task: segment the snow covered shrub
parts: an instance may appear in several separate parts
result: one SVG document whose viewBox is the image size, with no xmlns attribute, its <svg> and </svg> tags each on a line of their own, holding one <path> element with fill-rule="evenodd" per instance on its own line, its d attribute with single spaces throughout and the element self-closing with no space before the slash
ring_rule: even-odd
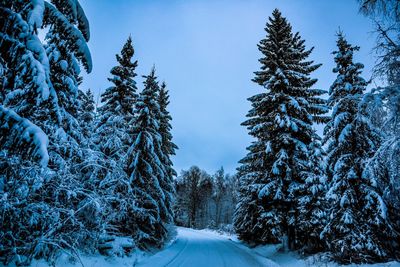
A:
<svg viewBox="0 0 400 267">
<path fill-rule="evenodd" d="M 2 151 L 0 157 L 0 212 L 1 216 L 0 239 L 0 259 L 5 265 L 15 260 L 16 264 L 28 264 L 35 257 L 39 257 L 43 256 L 49 258 L 53 256 L 53 250 L 49 249 L 51 241 L 50 228 L 58 222 L 57 216 L 48 203 L 41 201 L 37 201 L 40 196 L 39 192 L 43 185 L 49 177 L 49 173 L 38 164 L 23 159 L 17 156 L 11 156 Z"/>
<path fill-rule="evenodd" d="M 384 203 L 381 203 L 387 211 L 387 216 L 386 220 L 392 222 L 396 228 L 392 230 L 393 235 L 385 241 L 390 257 L 399 258 L 398 252 L 400 247 L 400 244 L 398 240 L 399 236 L 400 224 L 400 176 L 400 139 L 395 137 L 384 142 L 374 156 L 368 163 L 364 172 L 365 179 L 370 179 L 382 197 Z"/>
</svg>

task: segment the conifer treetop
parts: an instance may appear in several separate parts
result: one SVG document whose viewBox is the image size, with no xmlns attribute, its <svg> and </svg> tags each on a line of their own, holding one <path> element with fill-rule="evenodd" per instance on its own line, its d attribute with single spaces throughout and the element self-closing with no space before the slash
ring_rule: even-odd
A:
<svg viewBox="0 0 400 267">
<path fill-rule="evenodd" d="M 337 66 L 333 70 L 333 72 L 338 74 L 337 78 L 330 88 L 329 93 L 330 96 L 329 101 L 329 106 L 334 106 L 344 96 L 352 95 L 361 96 L 365 90 L 367 83 L 364 78 L 360 77 L 364 65 L 360 63 L 353 63 L 353 56 L 354 52 L 359 51 L 360 47 L 356 46 L 352 46 L 345 38 L 344 34 L 340 31 L 337 35 L 338 36 L 337 43 L 338 50 L 333 52 L 334 56 L 334 60 Z"/>
<path fill-rule="evenodd" d="M 157 77 L 155 73 L 155 66 L 153 66 L 149 75 L 144 75 L 143 78 L 145 78 L 144 84 L 144 88 L 139 97 L 138 100 L 137 104 L 139 112 L 141 111 L 139 110 L 147 109 L 151 112 L 153 112 L 153 115 L 159 115 L 159 111 L 160 109 L 159 105 L 156 100 L 157 100 L 157 95 L 159 90 L 159 86 L 157 81 Z"/>
<path fill-rule="evenodd" d="M 129 37 L 122 49 L 120 54 L 115 56 L 119 64 L 111 69 L 112 78 L 107 79 L 114 84 L 110 87 L 101 95 L 101 101 L 104 103 L 103 112 L 107 113 L 108 112 L 125 116 L 129 116 L 133 114 L 133 110 L 137 97 L 137 87 L 134 78 L 138 75 L 134 72 L 138 64 L 137 60 L 132 62 L 132 58 L 134 54 L 134 50 L 131 37 Z"/>
<path fill-rule="evenodd" d="M 166 88 L 166 83 L 162 82 L 160 86 L 160 88 L 158 97 L 158 101 L 160 109 L 161 114 L 160 123 L 160 130 L 163 140 L 164 144 L 163 146 L 165 151 L 163 152 L 169 155 L 175 155 L 175 150 L 178 149 L 177 145 L 172 142 L 172 136 L 171 132 L 172 128 L 170 122 L 172 118 L 167 108 L 170 102 L 169 99 L 169 94 L 167 89 Z"/>
<path fill-rule="evenodd" d="M 322 65 L 316 64 L 312 61 L 305 61 L 313 51 L 313 48 L 306 50 L 305 43 L 298 32 L 292 33 L 292 27 L 285 17 L 284 18 L 279 10 L 275 9 L 266 25 L 265 29 L 267 36 L 259 42 L 258 49 L 265 56 L 258 60 L 261 64 L 260 71 L 256 71 L 253 81 L 272 91 L 288 93 L 293 89 L 298 89 L 297 86 L 304 86 L 309 88 L 315 84 L 317 80 L 309 78 L 307 75 L 314 71 Z"/>
</svg>

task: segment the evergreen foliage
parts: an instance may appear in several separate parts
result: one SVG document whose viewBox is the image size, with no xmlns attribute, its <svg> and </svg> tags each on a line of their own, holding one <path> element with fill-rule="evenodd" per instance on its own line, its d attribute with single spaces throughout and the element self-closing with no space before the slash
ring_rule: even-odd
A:
<svg viewBox="0 0 400 267">
<path fill-rule="evenodd" d="M 160 108 L 157 100 L 159 88 L 155 74 L 155 69 L 153 68 L 150 74 L 145 77 L 144 88 L 138 98 L 135 111 L 136 115 L 133 122 L 132 137 L 133 142 L 128 152 L 127 165 L 127 173 L 129 177 L 128 192 L 134 196 L 136 207 L 128 216 L 129 220 L 126 224 L 128 229 L 135 229 L 134 237 L 137 242 L 142 248 L 146 248 L 150 246 L 160 246 L 166 237 L 167 233 L 165 223 L 170 222 L 171 214 L 166 205 L 165 189 L 162 186 L 165 179 L 166 171 L 162 163 L 165 156 L 162 150 L 162 140 L 159 130 L 159 126 Z"/>
<path fill-rule="evenodd" d="M 336 79 L 329 90 L 329 99 L 322 98 L 326 91 L 313 88 L 317 81 L 310 75 L 321 66 L 309 59 L 314 49 L 306 49 L 305 42 L 278 9 L 274 10 L 265 27 L 266 35 L 258 44 L 260 68 L 252 80 L 263 90 L 248 99 L 252 106 L 243 124 L 253 139 L 234 176 L 227 175 L 222 167 L 212 176 L 194 165 L 178 177 L 171 160 L 179 147 L 173 142 L 169 95 L 166 84 L 157 82 L 155 68 L 144 78 L 143 89 L 140 93 L 135 80 L 138 61 L 133 59 L 135 51 L 130 36 L 117 56 L 117 65 L 111 69 L 110 85 L 101 96 L 102 106 L 96 107 L 92 91 L 81 91 L 82 67 L 89 74 L 93 67 L 88 44 L 90 37 L 89 22 L 78 0 L 0 0 L 0 263 L 21 266 L 29 265 L 33 259 L 46 259 L 52 266 L 63 252 L 78 256 L 80 252 L 123 256 L 135 249 L 149 250 L 162 247 L 168 240 L 172 224 L 196 228 L 213 228 L 231 231 L 233 227 L 240 239 L 253 245 L 282 243 L 284 249 L 298 250 L 307 254 L 325 252 L 339 263 L 368 263 L 399 259 L 400 234 L 400 116 L 400 5 L 398 0 L 359 0 L 362 12 L 376 20 L 378 60 L 373 73 L 386 83 L 365 93 L 368 83 L 361 76 L 363 65 L 354 61 L 354 53 L 360 49 L 348 43 L 343 34 L 338 34 L 337 49 L 334 53 Z M 111 242 L 124 239 L 123 252 L 114 252 Z M 313 123 L 326 123 L 322 139 L 313 127 Z M 43 33 L 43 42 L 38 36 Z"/>
<path fill-rule="evenodd" d="M 99 109 L 99 122 L 96 130 L 97 138 L 97 142 L 100 146 L 100 150 L 108 157 L 118 160 L 124 161 L 130 142 L 130 138 L 128 132 L 130 123 L 133 118 L 135 104 L 137 96 L 137 88 L 134 79 L 136 76 L 135 70 L 137 66 L 137 61 L 132 61 L 134 51 L 131 38 L 130 36 L 122 49 L 121 54 L 116 56 L 119 65 L 112 68 L 111 73 L 114 77 L 107 79 L 115 85 L 108 88 L 101 96 L 101 101 L 103 104 Z"/>
<path fill-rule="evenodd" d="M 297 206 L 299 199 L 304 192 L 305 180 L 305 174 L 310 171 L 308 164 L 308 147 L 312 140 L 312 129 L 313 115 L 318 116 L 324 113 L 326 109 L 321 103 L 314 98 L 318 95 L 318 91 L 309 90 L 317 81 L 308 76 L 320 66 L 306 60 L 313 50 L 306 50 L 304 42 L 298 33 L 293 33 L 290 25 L 278 10 L 274 10 L 265 29 L 267 33 L 266 38 L 262 40 L 258 46 L 264 57 L 259 60 L 261 64 L 261 70 L 256 72 L 253 81 L 264 87 L 266 91 L 250 98 L 252 108 L 247 115 L 249 119 L 242 124 L 248 128 L 249 132 L 256 140 L 248 149 L 248 155 L 241 161 L 242 165 L 239 169 L 242 185 L 235 223 L 237 231 L 240 237 L 248 242 L 263 243 L 277 243 L 287 236 L 289 248 L 294 248 L 300 245 L 301 241 L 296 239 L 300 236 L 297 219 L 299 212 Z"/>
<path fill-rule="evenodd" d="M 158 104 L 160 109 L 159 126 L 159 131 L 161 138 L 161 150 L 163 154 L 161 160 L 165 170 L 165 173 L 163 181 L 161 184 L 166 198 L 165 203 L 168 210 L 172 210 L 175 192 L 174 183 L 173 179 L 177 174 L 173 167 L 171 156 L 175 156 L 175 152 L 178 148 L 173 142 L 171 133 L 172 127 L 170 123 L 172 119 L 167 109 L 169 102 L 169 98 L 168 91 L 166 88 L 166 84 L 163 82 L 160 87 L 158 95 Z M 171 213 L 167 220 L 168 222 L 172 222 L 173 216 Z"/>
<path fill-rule="evenodd" d="M 303 249 L 309 253 L 313 253 L 324 250 L 325 246 L 320 238 L 320 234 L 326 224 L 328 204 L 325 199 L 325 195 L 327 191 L 327 188 L 324 162 L 326 154 L 322 147 L 321 139 L 317 134 L 315 130 L 312 137 L 312 141 L 309 146 L 309 162 L 310 172 L 306 173 L 305 180 L 304 194 L 299 200 L 299 232 L 303 235 L 298 237 L 302 241 Z"/>
<path fill-rule="evenodd" d="M 85 92 L 81 91 L 81 89 L 78 93 L 78 96 L 80 104 L 78 108 L 78 118 L 83 136 L 83 137 L 87 139 L 90 138 L 94 129 L 95 120 L 96 116 L 96 107 L 94 99 L 94 95 L 90 89 L 89 89 Z"/>
<path fill-rule="evenodd" d="M 333 71 L 338 74 L 336 79 L 330 89 L 329 105 L 333 108 L 331 119 L 325 127 L 325 142 L 327 142 L 327 172 L 329 187 L 326 198 L 330 205 L 328 221 L 321 235 L 326 241 L 328 247 L 336 260 L 343 263 L 379 261 L 387 257 L 386 241 L 390 239 L 393 234 L 386 212 L 386 207 L 376 187 L 377 185 L 374 181 L 364 177 L 363 173 L 368 159 L 372 157 L 380 145 L 381 137 L 371 125 L 370 121 L 359 110 L 360 103 L 367 83 L 361 76 L 362 64 L 353 62 L 353 54 L 360 49 L 349 44 L 341 32 L 339 33 L 337 42 L 338 50 L 334 52 L 336 66 Z"/>
</svg>

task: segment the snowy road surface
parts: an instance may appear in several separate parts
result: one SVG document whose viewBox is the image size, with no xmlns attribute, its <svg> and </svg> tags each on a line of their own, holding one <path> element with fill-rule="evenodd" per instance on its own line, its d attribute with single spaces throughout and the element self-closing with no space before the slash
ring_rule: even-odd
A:
<svg viewBox="0 0 400 267">
<path fill-rule="evenodd" d="M 143 267 L 220 267 L 224 266 L 228 267 L 267 266 L 275 267 L 277 264 L 256 254 L 246 247 L 233 242 L 227 237 L 219 235 L 215 233 L 184 228 L 178 228 L 178 234 L 177 239 L 174 243 L 164 250 L 147 259 L 142 263 L 140 263 L 136 266 Z"/>
</svg>

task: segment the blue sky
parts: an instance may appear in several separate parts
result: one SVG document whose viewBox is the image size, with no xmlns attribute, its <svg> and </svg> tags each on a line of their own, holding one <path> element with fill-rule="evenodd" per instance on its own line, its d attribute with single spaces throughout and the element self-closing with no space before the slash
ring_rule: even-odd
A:
<svg viewBox="0 0 400 267">
<path fill-rule="evenodd" d="M 174 141 L 180 148 L 173 159 L 177 171 L 196 165 L 212 173 L 222 165 L 228 172 L 234 172 L 239 160 L 246 154 L 245 148 L 252 142 L 245 128 L 240 125 L 250 107 L 247 98 L 263 89 L 251 81 L 254 71 L 258 70 L 260 54 L 256 45 L 265 35 L 264 27 L 268 17 L 274 8 L 279 8 L 292 24 L 294 30 L 300 32 L 308 47 L 316 47 L 310 58 L 323 65 L 312 77 L 320 79 L 316 87 L 327 89 L 336 77 L 331 71 L 334 65 L 331 53 L 335 48 L 335 34 L 339 28 L 343 30 L 351 43 L 361 46 L 361 50 L 355 58 L 365 65 L 364 78 L 371 78 L 371 69 L 375 59 L 371 51 L 374 45 L 373 26 L 371 21 L 359 14 L 356 0 L 153 0 L 85 0 L 81 2 L 91 24 L 91 40 L 89 44 L 94 62 L 93 73 L 84 76 L 83 89 L 90 88 L 97 94 L 101 93 L 110 85 L 107 79 L 110 70 L 116 63 L 115 56 L 120 50 L 129 35 L 134 39 L 135 57 L 139 62 L 137 82 L 141 89 L 143 80 L 140 75 L 148 74 L 154 63 L 160 80 L 165 80 L 169 89 L 171 103 L 169 109 L 173 117 L 173 129 Z"/>
</svg>

